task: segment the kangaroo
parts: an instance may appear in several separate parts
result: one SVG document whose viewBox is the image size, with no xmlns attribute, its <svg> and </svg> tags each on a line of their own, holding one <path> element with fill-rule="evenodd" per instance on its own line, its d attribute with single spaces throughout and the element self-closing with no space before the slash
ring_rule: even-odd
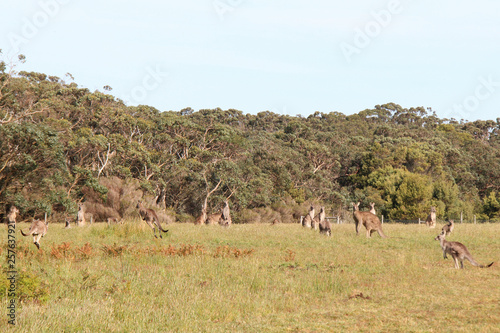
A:
<svg viewBox="0 0 500 333">
<path fill-rule="evenodd" d="M 376 211 L 374 207 L 375 205 L 375 203 L 371 202 L 370 204 L 369 202 L 370 208 L 369 212 L 373 214 L 374 215 L 376 215 Z"/>
<path fill-rule="evenodd" d="M 207 220 L 207 216 L 206 212 L 202 212 L 196 219 L 194 223 L 196 225 L 200 225 L 205 224 L 206 220 Z"/>
<path fill-rule="evenodd" d="M 209 215 L 207 219 L 206 220 L 206 224 L 210 225 L 215 224 L 219 224 L 222 218 L 222 214 L 220 213 L 215 213 L 217 214 L 213 214 Z"/>
<path fill-rule="evenodd" d="M 359 232 L 360 224 L 364 225 L 367 231 L 367 237 L 370 238 L 373 232 L 377 231 L 379 235 L 383 238 L 387 237 L 383 232 L 381 222 L 377 216 L 369 212 L 363 212 L 359 211 L 359 201 L 358 204 L 352 203 L 353 207 L 353 215 L 355 223 L 356 233 L 358 236 Z"/>
<path fill-rule="evenodd" d="M 68 217 L 66 217 L 65 220 L 65 228 L 71 228 L 71 226 L 72 218 Z"/>
<path fill-rule="evenodd" d="M 108 216 L 107 221 L 108 226 L 112 224 L 112 223 L 119 224 L 123 224 L 123 219 L 121 218 L 113 217 L 109 217 Z"/>
<path fill-rule="evenodd" d="M 434 239 L 440 241 L 440 244 L 443 251 L 443 255 L 444 259 L 447 259 L 447 254 L 451 255 L 454 261 L 455 268 L 459 269 L 458 261 L 460 261 L 460 266 L 463 270 L 464 266 L 463 265 L 463 260 L 465 259 L 469 260 L 472 265 L 482 268 L 486 268 L 492 266 L 494 261 L 487 265 L 482 265 L 476 262 L 466 247 L 466 246 L 459 242 L 451 242 L 445 240 L 445 233 L 441 233 Z"/>
<path fill-rule="evenodd" d="M 44 223 L 43 221 L 39 220 L 34 220 L 31 225 L 28 233 L 26 235 L 21 229 L 20 231 L 23 236 L 26 236 L 33 235 L 34 244 L 36 245 L 39 250 L 40 248 L 40 243 L 39 245 L 40 238 L 44 236 L 47 232 L 48 228 L 48 222 Z"/>
<path fill-rule="evenodd" d="M 319 221 L 319 216 L 316 216 L 312 219 L 311 224 L 311 229 L 316 230 L 318 229 Z"/>
<path fill-rule="evenodd" d="M 13 205 L 12 205 L 9 210 L 8 214 L 7 215 L 8 224 L 15 224 L 16 222 L 17 215 L 19 212 L 19 210 Z"/>
<path fill-rule="evenodd" d="M 328 236 L 331 236 L 331 224 L 326 218 L 325 210 L 324 207 L 322 207 L 320 208 L 319 219 L 319 231 L 320 233 L 324 233 Z"/>
<path fill-rule="evenodd" d="M 230 214 L 230 210 L 229 205 L 227 200 L 226 199 L 225 204 L 222 210 L 221 217 L 219 221 L 219 224 L 223 226 L 228 227 L 232 224 L 232 220 Z"/>
<path fill-rule="evenodd" d="M 304 227 L 311 228 L 313 223 L 314 216 L 315 210 L 313 206 L 311 204 L 309 213 L 305 216 L 302 222 L 302 224 Z"/>
<path fill-rule="evenodd" d="M 76 222 L 78 226 L 83 226 L 86 224 L 85 213 L 83 205 L 85 204 L 81 203 L 78 206 L 78 210 L 77 215 Z"/>
<path fill-rule="evenodd" d="M 156 213 L 153 209 L 149 209 L 144 207 L 141 201 L 140 200 L 135 208 L 139 209 L 139 213 L 141 217 L 153 230 L 155 238 L 159 238 L 156 235 L 156 227 L 157 227 L 159 231 L 158 232 L 161 239 L 162 237 L 161 231 L 162 232 L 168 232 L 168 230 L 163 229 L 160 224 L 159 219 Z"/>
<path fill-rule="evenodd" d="M 430 213 L 427 217 L 425 222 L 428 227 L 431 228 L 435 228 L 436 226 L 436 208 L 433 206 L 431 209 Z"/>
<path fill-rule="evenodd" d="M 454 222 L 453 220 L 449 220 L 448 225 L 447 223 L 444 227 L 443 225 L 442 232 L 440 233 L 444 233 L 446 237 L 447 236 L 453 231 L 454 227 Z"/>
</svg>

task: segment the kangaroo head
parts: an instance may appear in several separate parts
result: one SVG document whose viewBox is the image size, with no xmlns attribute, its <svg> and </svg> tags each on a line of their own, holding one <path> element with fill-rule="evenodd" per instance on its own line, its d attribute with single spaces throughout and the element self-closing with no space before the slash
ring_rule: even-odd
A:
<svg viewBox="0 0 500 333">
<path fill-rule="evenodd" d="M 360 202 L 356 203 L 352 202 L 352 203 L 354 210 L 354 211 L 358 211 L 359 209 Z"/>
<path fill-rule="evenodd" d="M 444 241 L 445 237 L 445 233 L 443 232 L 442 232 L 434 238 L 436 239 L 434 240 L 439 240 L 439 241 L 443 239 Z"/>
</svg>

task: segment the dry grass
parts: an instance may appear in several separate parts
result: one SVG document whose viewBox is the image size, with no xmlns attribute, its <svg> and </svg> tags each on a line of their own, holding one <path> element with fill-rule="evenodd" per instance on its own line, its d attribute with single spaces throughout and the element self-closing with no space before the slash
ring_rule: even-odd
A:
<svg viewBox="0 0 500 333">
<path fill-rule="evenodd" d="M 332 225 L 332 238 L 294 224 L 234 225 L 230 228 L 184 224 L 171 224 L 169 233 L 162 239 L 155 239 L 150 228 L 137 221 L 128 221 L 125 225 L 96 224 L 82 228 L 64 229 L 53 224 L 41 243 L 42 248 L 39 252 L 28 238 L 18 237 L 17 270 L 31 283 L 33 295 L 28 295 L 18 307 L 18 329 L 22 331 L 109 332 L 150 332 L 155 331 L 178 332 L 494 332 L 500 331 L 500 273 L 498 263 L 487 269 L 474 268 L 467 261 L 465 270 L 455 270 L 451 259 L 443 259 L 438 242 L 433 240 L 439 229 L 430 230 L 424 226 L 385 224 L 383 229 L 390 239 L 355 237 L 353 225 Z M 500 224 L 458 225 L 449 239 L 464 242 L 478 262 L 500 261 Z M 6 248 L 6 231 L 2 230 L 2 249 Z M 5 316 L 0 323 L 0 330 L 6 326 Z"/>
</svg>

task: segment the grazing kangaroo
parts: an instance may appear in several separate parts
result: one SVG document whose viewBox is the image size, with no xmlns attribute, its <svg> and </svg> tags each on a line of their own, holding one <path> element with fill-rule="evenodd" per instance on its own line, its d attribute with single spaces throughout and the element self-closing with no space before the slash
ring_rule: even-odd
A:
<svg viewBox="0 0 500 333">
<path fill-rule="evenodd" d="M 121 218 L 113 217 L 109 217 L 108 216 L 107 221 L 108 226 L 112 224 L 112 223 L 119 224 L 123 224 L 123 219 Z"/>
<path fill-rule="evenodd" d="M 370 204 L 369 202 L 370 208 L 369 212 L 375 215 L 376 215 L 376 211 L 374 207 L 375 205 L 375 203 L 371 202 Z"/>
<path fill-rule="evenodd" d="M 460 260 L 460 266 L 463 270 L 464 266 L 463 265 L 463 260 L 465 259 L 469 260 L 471 264 L 478 267 L 485 268 L 492 266 L 494 262 L 487 265 L 482 265 L 476 262 L 466 247 L 462 243 L 458 242 L 451 242 L 445 240 L 445 234 L 441 233 L 434 239 L 440 241 L 440 244 L 443 251 L 443 255 L 444 259 L 447 259 L 447 254 L 451 255 L 454 261 L 455 268 L 459 269 L 458 263 Z"/>
<path fill-rule="evenodd" d="M 379 235 L 383 238 L 387 237 L 383 232 L 381 222 L 377 216 L 369 212 L 363 212 L 359 211 L 359 202 L 356 204 L 352 202 L 353 208 L 353 215 L 355 223 L 356 234 L 359 234 L 359 229 L 361 224 L 364 225 L 367 231 L 367 237 L 370 238 L 373 232 L 377 231 Z"/>
<path fill-rule="evenodd" d="M 448 225 L 447 223 L 444 227 L 443 225 L 442 232 L 440 233 L 444 233 L 446 237 L 447 236 L 453 231 L 454 227 L 454 222 L 453 220 L 449 220 Z"/>
<path fill-rule="evenodd" d="M 77 215 L 76 222 L 78 226 L 83 226 L 86 224 L 84 207 L 82 206 L 85 204 L 81 203 L 78 206 L 78 210 Z"/>
<path fill-rule="evenodd" d="M 319 219 L 319 231 L 320 233 L 324 233 L 328 236 L 331 236 L 331 223 L 326 218 L 325 210 L 324 207 L 322 207 L 320 208 Z"/>
<path fill-rule="evenodd" d="M 20 231 L 23 236 L 26 236 L 33 235 L 34 244 L 36 245 L 39 250 L 40 247 L 40 243 L 39 245 L 40 238 L 44 236 L 47 232 L 48 228 L 48 222 L 44 223 L 43 221 L 39 220 L 34 220 L 31 225 L 28 233 L 26 235 L 21 229 Z"/>
<path fill-rule="evenodd" d="M 209 225 L 216 224 L 220 223 L 222 216 L 223 215 L 220 213 L 215 214 L 210 214 L 206 220 L 206 224 Z"/>
<path fill-rule="evenodd" d="M 430 214 L 427 217 L 425 222 L 428 227 L 431 228 L 435 228 L 436 226 L 436 209 L 433 205 L 431 208 Z"/>
<path fill-rule="evenodd" d="M 204 212 L 202 212 L 202 214 L 196 218 L 194 224 L 196 225 L 200 225 L 205 224 L 205 223 L 207 219 L 207 214 Z"/>
<path fill-rule="evenodd" d="M 168 230 L 163 229 L 160 224 L 159 219 L 156 213 L 153 209 L 149 209 L 144 207 L 141 201 L 140 200 L 135 208 L 139 209 L 139 213 L 141 217 L 153 230 L 155 238 L 157 238 L 156 233 L 156 226 L 159 230 L 158 232 L 160 237 L 161 239 L 162 237 L 161 232 L 168 232 Z"/>
<path fill-rule="evenodd" d="M 15 224 L 16 222 L 17 215 L 19 212 L 19 210 L 13 205 L 12 205 L 9 210 L 8 214 L 7 215 L 7 219 L 9 224 Z"/>
</svg>

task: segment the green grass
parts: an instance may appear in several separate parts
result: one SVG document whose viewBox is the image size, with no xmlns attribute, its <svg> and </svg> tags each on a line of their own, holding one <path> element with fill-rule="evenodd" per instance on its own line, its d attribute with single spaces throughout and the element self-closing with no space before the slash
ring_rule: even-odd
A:
<svg viewBox="0 0 500 333">
<path fill-rule="evenodd" d="M 439 230 L 417 225 L 384 224 L 384 231 L 390 238 L 355 236 L 354 225 L 333 225 L 331 238 L 295 225 L 234 225 L 228 229 L 217 226 L 195 226 L 191 224 L 168 224 L 169 233 L 162 239 L 154 239 L 152 232 L 143 222 L 129 221 L 124 225 L 95 224 L 81 228 L 64 229 L 61 225 L 53 224 L 41 242 L 40 252 L 32 243 L 32 238 L 17 234 L 17 251 L 18 291 L 22 293 L 17 310 L 18 323 L 14 330 L 26 332 L 160 332 L 469 332 L 500 332 L 500 277 L 498 263 L 487 269 L 474 268 L 467 261 L 465 270 L 455 270 L 451 259 L 443 259 L 439 243 L 433 240 Z M 500 260 L 500 224 L 458 224 L 449 239 L 463 242 L 480 264 Z M 1 233 L 2 254 L 6 257 L 7 232 L 4 228 Z M 0 321 L 0 330 L 5 331 L 7 320 L 6 314 Z M 4 294 L 1 301 L 6 310 L 7 300 Z M 17 228 L 27 229 L 27 224 L 19 224 Z"/>
</svg>

